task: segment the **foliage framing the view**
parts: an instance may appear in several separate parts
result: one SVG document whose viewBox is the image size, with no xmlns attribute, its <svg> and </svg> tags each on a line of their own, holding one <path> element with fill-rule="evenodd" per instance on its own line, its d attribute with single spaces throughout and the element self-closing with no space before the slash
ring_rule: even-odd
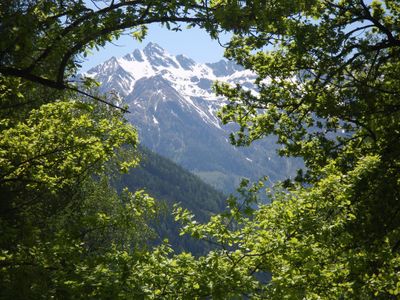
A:
<svg viewBox="0 0 400 300">
<path fill-rule="evenodd" d="M 1 255 L 2 292 L 5 297 L 35 297 L 150 298 L 227 298 L 241 297 L 281 299 L 397 298 L 400 291 L 400 195 L 399 62 L 400 32 L 399 24 L 400 4 L 392 0 L 365 2 L 361 0 L 247 1 L 140 1 L 110 2 L 96 10 L 86 6 L 84 1 L 7 1 L 1 4 L 1 42 L 0 55 L 2 127 L 1 170 L 2 174 Z M 108 185 L 107 174 L 116 169 L 113 157 L 124 141 L 117 132 L 126 128 L 126 138 L 133 143 L 135 134 L 118 116 L 103 114 L 108 109 L 91 104 L 77 104 L 78 97 L 70 92 L 79 89 L 65 80 L 76 71 L 76 56 L 117 36 L 121 29 L 157 22 L 173 25 L 173 21 L 184 21 L 206 27 L 215 36 L 212 21 L 235 33 L 225 55 L 257 74 L 258 93 L 222 84 L 216 84 L 216 92 L 226 96 L 230 102 L 221 112 L 222 122 L 237 122 L 241 129 L 231 137 L 234 144 L 245 145 L 268 134 L 276 134 L 282 146 L 281 154 L 303 157 L 307 167 L 292 181 L 269 192 L 273 204 L 256 206 L 258 185 L 248 188 L 245 181 L 239 189 L 241 199 L 229 198 L 230 212 L 212 217 L 208 224 L 198 224 L 187 210 L 177 209 L 176 218 L 184 223 L 183 231 L 221 246 L 202 257 L 196 258 L 186 253 L 174 256 L 166 244 L 149 251 L 141 248 L 143 237 L 140 230 L 154 211 L 153 201 L 142 193 L 117 196 Z M 40 156 L 47 138 L 60 147 L 69 145 L 79 152 Z M 90 167 L 82 180 L 78 180 L 82 163 Z M 62 125 L 64 121 L 75 129 L 71 137 Z M 132 160 L 118 165 L 126 169 L 135 159 L 132 151 Z M 146 31 L 140 27 L 134 35 L 139 38 Z M 101 149 L 99 161 L 95 159 L 97 149 Z M 129 229 L 121 224 L 138 224 Z"/>
<path fill-rule="evenodd" d="M 193 1 L 123 1 L 119 2 L 109 1 L 19 1 L 12 0 L 0 2 L 0 114 L 1 118 L 0 167 L 1 198 L 0 213 L 0 252 L 1 299 L 69 298 L 137 298 L 153 292 L 142 281 L 140 273 L 147 271 L 136 267 L 138 263 L 151 264 L 145 260 L 158 254 L 145 251 L 151 231 L 147 224 L 156 211 L 153 199 L 140 191 L 132 193 L 127 190 L 118 193 L 110 185 L 110 179 L 120 171 L 125 172 L 138 163 L 136 131 L 122 118 L 125 108 L 119 107 L 114 99 L 96 94 L 93 80 L 87 79 L 78 83 L 74 76 L 81 60 L 92 49 L 104 46 L 106 42 L 118 37 L 124 28 L 131 28 L 133 37 L 140 40 L 146 32 L 145 24 L 159 22 L 169 28 L 180 21 L 192 24 L 207 24 L 207 6 Z"/>
<path fill-rule="evenodd" d="M 400 138 L 399 72 L 400 30 L 398 26 L 400 7 L 399 1 L 373 1 L 369 3 L 362 1 L 255 1 L 241 6 L 235 2 L 231 8 L 243 22 L 235 29 L 237 34 L 229 44 L 226 55 L 257 74 L 256 83 L 259 89 L 257 94 L 221 83 L 216 85 L 216 92 L 229 98 L 230 102 L 220 113 L 223 122 L 237 122 L 241 129 L 231 136 L 233 144 L 245 145 L 268 134 L 276 134 L 281 145 L 280 154 L 303 157 L 307 170 L 299 172 L 295 182 L 285 182 L 286 190 L 271 193 L 272 205 L 261 206 L 251 217 L 241 216 L 234 230 L 215 236 L 223 244 L 233 244 L 235 249 L 232 264 L 247 265 L 250 273 L 272 271 L 272 281 L 260 286 L 254 297 L 307 299 L 368 298 L 388 299 L 397 297 L 400 292 L 399 269 L 400 222 L 400 148 L 398 142 Z M 209 227 L 188 227 L 197 236 L 200 229 L 210 236 Z M 235 205 L 228 218 L 236 217 Z M 218 220 L 218 224 L 231 222 Z"/>
</svg>

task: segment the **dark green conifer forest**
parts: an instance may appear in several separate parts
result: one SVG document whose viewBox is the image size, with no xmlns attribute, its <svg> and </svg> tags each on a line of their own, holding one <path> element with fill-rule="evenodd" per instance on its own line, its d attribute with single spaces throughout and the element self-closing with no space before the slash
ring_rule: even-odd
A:
<svg viewBox="0 0 400 300">
<path fill-rule="evenodd" d="M 180 231 L 180 224 L 174 221 L 174 217 L 172 214 L 175 203 L 195 213 L 197 221 L 207 222 L 211 215 L 222 212 L 226 207 L 226 196 L 219 191 L 206 184 L 196 176 L 169 160 L 152 152 L 143 146 L 139 146 L 140 165 L 132 169 L 126 174 L 121 177 L 117 178 L 115 185 L 120 189 L 127 187 L 132 190 L 144 190 L 158 201 L 158 215 L 150 225 L 153 229 L 154 238 L 151 242 L 158 243 L 166 239 L 175 251 L 187 251 L 196 255 L 203 254 L 212 247 L 209 243 L 195 239 L 187 235 L 183 236 L 179 235 Z"/>
<path fill-rule="evenodd" d="M 398 0 L 248 0 L 107 1 L 57 0 L 4 0 L 0 5 L 0 299 L 387 299 L 398 299 L 400 292 L 400 9 Z M 127 29 L 140 41 L 146 33 L 146 25 L 159 22 L 171 30 L 184 30 L 186 25 L 202 27 L 214 38 L 227 31 L 233 34 L 224 55 L 256 74 L 257 95 L 237 86 L 215 83 L 215 92 L 230 101 L 220 112 L 221 121 L 240 125 L 231 138 L 233 145 L 245 146 L 270 134 L 276 135 L 281 146 L 280 154 L 303 158 L 306 167 L 292 179 L 265 190 L 272 203 L 262 204 L 257 193 L 264 190 L 263 183 L 241 182 L 236 196 L 227 197 L 227 211 L 204 218 L 219 207 L 197 207 L 174 207 L 174 217 L 181 225 L 181 232 L 212 245 L 203 255 L 174 251 L 167 241 L 154 245 L 148 242 L 155 236 L 153 223 L 160 213 L 160 203 L 144 191 L 115 186 L 114 178 L 139 164 L 137 131 L 124 119 L 125 108 L 111 95 L 99 94 L 94 80 L 74 80 L 81 59 L 91 50 L 117 38 Z M 191 197 L 217 197 L 192 188 L 187 195 Z M 189 210 L 205 210 L 198 220 Z M 190 175 L 186 181 L 201 185 Z"/>
</svg>

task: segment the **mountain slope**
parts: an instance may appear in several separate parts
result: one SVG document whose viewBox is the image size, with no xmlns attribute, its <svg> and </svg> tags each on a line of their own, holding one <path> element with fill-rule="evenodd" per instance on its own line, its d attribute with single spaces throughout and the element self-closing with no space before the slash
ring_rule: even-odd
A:
<svg viewBox="0 0 400 300">
<path fill-rule="evenodd" d="M 229 132 L 232 131 L 232 126 L 222 126 L 215 114 L 225 102 L 223 98 L 215 96 L 211 89 L 212 83 L 217 80 L 235 84 L 241 84 L 249 89 L 253 88 L 252 82 L 255 78 L 254 74 L 230 62 L 222 60 L 216 63 L 200 64 L 182 55 L 172 56 L 156 44 L 150 43 L 142 50 L 137 50 L 120 58 L 113 58 L 90 70 L 87 74 L 102 83 L 102 92 L 108 92 L 113 90 L 121 96 L 131 112 L 127 117 L 138 128 L 141 142 L 152 150 L 165 156 L 201 177 L 204 180 L 221 190 L 231 192 L 243 176 L 254 180 L 267 174 L 272 181 L 282 179 L 292 175 L 299 164 L 296 161 L 277 157 L 274 138 L 268 138 L 247 148 L 235 148 L 228 141 Z"/>
<path fill-rule="evenodd" d="M 206 184 L 197 177 L 171 161 L 145 148 L 141 147 L 140 151 L 142 158 L 139 166 L 133 169 L 127 174 L 122 177 L 117 183 L 119 188 L 128 187 L 132 190 L 143 189 L 162 203 L 166 204 L 166 209 L 157 222 L 153 224 L 158 236 L 156 242 L 158 243 L 167 238 L 174 249 L 189 251 L 194 254 L 198 254 L 208 248 L 209 245 L 186 236 L 182 237 L 179 236 L 179 225 L 173 219 L 171 212 L 173 203 L 178 203 L 183 207 L 188 209 L 196 215 L 196 219 L 202 221 L 207 221 L 211 215 L 222 211 L 226 206 L 225 201 L 226 197 L 220 192 Z"/>
</svg>

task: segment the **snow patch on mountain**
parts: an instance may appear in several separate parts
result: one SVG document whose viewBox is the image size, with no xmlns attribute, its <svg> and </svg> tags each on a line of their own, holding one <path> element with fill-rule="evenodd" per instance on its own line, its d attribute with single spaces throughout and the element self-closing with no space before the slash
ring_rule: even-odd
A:
<svg viewBox="0 0 400 300">
<path fill-rule="evenodd" d="M 257 89 L 254 84 L 255 74 L 229 61 L 223 60 L 215 63 L 201 64 L 183 55 L 174 56 L 156 44 L 150 43 L 142 50 L 137 49 L 119 59 L 114 57 L 90 70 L 84 75 L 92 77 L 101 83 L 100 91 L 109 93 L 110 91 L 118 94 L 129 107 L 130 113 L 125 116 L 138 130 L 141 142 L 153 151 L 169 158 L 201 177 L 205 181 L 224 191 L 232 192 L 243 177 L 255 180 L 266 174 L 274 181 L 292 176 L 297 165 L 290 160 L 276 156 L 275 138 L 269 137 L 262 141 L 257 141 L 247 148 L 232 147 L 228 139 L 228 134 L 238 128 L 233 124 L 222 126 L 215 113 L 227 102 L 213 93 L 212 86 L 215 81 L 224 82 L 234 85 L 241 84 L 243 88 L 257 95 Z M 267 80 L 261 84 L 269 84 Z"/>
<path fill-rule="evenodd" d="M 138 81 L 145 78 L 159 77 L 167 81 L 170 86 L 180 95 L 181 105 L 185 106 L 197 112 L 202 119 L 207 123 L 218 128 L 222 128 L 220 122 L 216 115 L 216 111 L 218 111 L 224 103 L 223 98 L 216 96 L 212 90 L 212 86 L 213 82 L 218 81 L 234 84 L 240 84 L 247 83 L 255 79 L 255 75 L 251 71 L 245 70 L 231 62 L 223 60 L 216 63 L 208 64 L 201 64 L 183 55 L 174 56 L 155 43 L 150 43 L 142 50 L 137 49 L 130 53 L 120 58 L 113 58 L 94 68 L 88 71 L 85 75 L 94 78 L 103 83 L 103 90 L 110 89 L 111 86 L 117 89 L 120 96 L 125 97 L 132 93 Z"/>
</svg>

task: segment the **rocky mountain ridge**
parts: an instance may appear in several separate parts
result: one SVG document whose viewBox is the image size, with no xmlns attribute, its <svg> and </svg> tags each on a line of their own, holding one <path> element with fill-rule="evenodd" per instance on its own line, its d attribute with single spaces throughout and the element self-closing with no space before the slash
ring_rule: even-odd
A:
<svg viewBox="0 0 400 300">
<path fill-rule="evenodd" d="M 213 82 L 217 80 L 234 84 L 240 84 L 251 89 L 256 75 L 229 61 L 222 60 L 216 63 L 201 64 L 183 55 L 172 56 L 157 44 L 150 43 L 142 50 L 137 49 L 121 58 L 112 58 L 90 70 L 86 74 L 101 83 L 101 92 L 116 92 L 129 107 L 130 113 L 126 116 L 138 129 L 141 142 L 150 149 L 171 159 L 199 176 L 204 180 L 223 191 L 232 191 L 242 177 L 254 180 L 266 174 L 273 180 L 283 179 L 293 174 L 297 164 L 290 160 L 278 157 L 276 153 L 276 145 L 273 137 L 258 142 L 247 148 L 236 148 L 229 143 L 228 138 L 233 126 L 223 126 L 215 114 L 226 102 L 224 98 L 215 96 L 211 88 Z"/>
</svg>

